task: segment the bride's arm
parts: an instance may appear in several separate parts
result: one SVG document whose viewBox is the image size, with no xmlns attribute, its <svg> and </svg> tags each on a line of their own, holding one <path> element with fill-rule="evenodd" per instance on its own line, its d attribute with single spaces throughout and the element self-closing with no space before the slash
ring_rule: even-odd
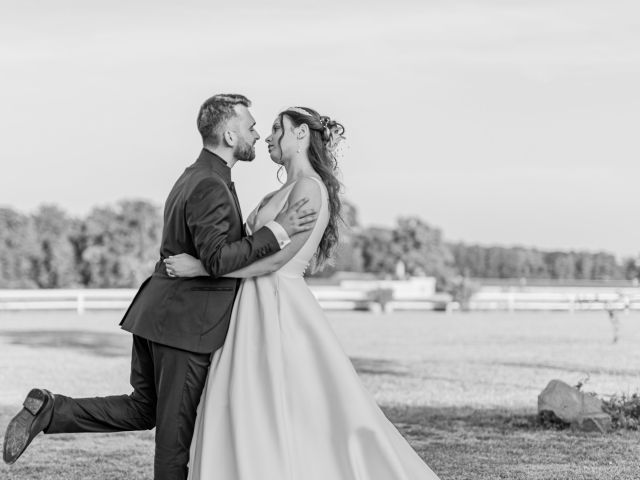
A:
<svg viewBox="0 0 640 480">
<path fill-rule="evenodd" d="M 295 256 L 309 238 L 313 228 L 293 236 L 290 243 L 282 249 L 268 257 L 263 258 L 243 268 L 224 275 L 224 277 L 243 278 L 255 277 L 272 273 L 280 268 Z M 304 178 L 296 182 L 287 200 L 290 205 L 305 197 L 309 199 L 307 207 L 319 212 L 321 204 L 321 190 L 317 182 L 309 178 Z M 167 258 L 165 262 L 168 270 L 174 272 L 176 276 L 183 277 L 207 276 L 208 274 L 198 259 L 186 254 L 181 254 Z"/>
</svg>

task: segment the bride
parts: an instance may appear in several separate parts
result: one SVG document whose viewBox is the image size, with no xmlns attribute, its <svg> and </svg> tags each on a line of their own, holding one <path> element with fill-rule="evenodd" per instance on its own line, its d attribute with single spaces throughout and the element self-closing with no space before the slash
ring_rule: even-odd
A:
<svg viewBox="0 0 640 480">
<path fill-rule="evenodd" d="M 292 107 L 279 114 L 266 141 L 271 159 L 286 169 L 287 181 L 280 189 L 267 195 L 247 219 L 249 234 L 274 219 L 285 203 L 291 204 L 306 196 L 318 215 L 313 229 L 293 237 L 290 244 L 277 253 L 227 275 L 244 279 L 237 295 L 225 344 L 213 356 L 207 383 L 200 404 L 191 448 L 189 480 L 430 480 L 438 479 L 384 415 L 361 383 L 349 359 L 341 348 L 320 306 L 304 281 L 303 275 L 308 266 L 317 267 L 327 260 L 337 243 L 340 203 L 333 151 L 345 131 L 341 125 L 309 108 Z M 185 277 L 207 275 L 199 260 L 184 253 L 166 259 L 167 271 Z"/>
</svg>

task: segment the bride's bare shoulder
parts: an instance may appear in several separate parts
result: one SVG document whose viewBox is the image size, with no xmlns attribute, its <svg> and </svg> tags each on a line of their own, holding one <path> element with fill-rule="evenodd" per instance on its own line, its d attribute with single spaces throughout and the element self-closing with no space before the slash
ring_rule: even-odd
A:
<svg viewBox="0 0 640 480">
<path fill-rule="evenodd" d="M 310 206 L 316 206 L 321 204 L 322 192 L 322 182 L 319 178 L 313 177 L 303 177 L 296 181 L 291 193 L 291 199 L 299 199 L 305 197 L 309 198 Z"/>
</svg>

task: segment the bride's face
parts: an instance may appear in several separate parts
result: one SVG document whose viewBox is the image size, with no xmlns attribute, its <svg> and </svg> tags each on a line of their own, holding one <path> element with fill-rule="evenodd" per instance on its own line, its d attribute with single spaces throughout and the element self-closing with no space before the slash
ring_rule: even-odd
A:
<svg viewBox="0 0 640 480">
<path fill-rule="evenodd" d="M 282 164 L 287 160 L 293 157 L 298 148 L 299 141 L 296 135 L 296 129 L 289 118 L 285 115 L 281 124 L 280 116 L 277 116 L 272 126 L 271 134 L 265 139 L 271 159 L 278 164 Z"/>
</svg>

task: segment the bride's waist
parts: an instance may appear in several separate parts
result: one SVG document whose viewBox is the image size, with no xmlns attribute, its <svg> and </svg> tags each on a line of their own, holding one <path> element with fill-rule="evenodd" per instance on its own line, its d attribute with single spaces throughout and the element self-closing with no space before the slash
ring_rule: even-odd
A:
<svg viewBox="0 0 640 480">
<path fill-rule="evenodd" d="M 304 281 L 304 272 L 301 272 L 281 269 L 276 271 L 251 278 L 259 279 L 261 278 L 266 279 L 279 280 L 277 279 L 299 280 Z"/>
<path fill-rule="evenodd" d="M 290 260 L 274 273 L 281 277 L 288 278 L 303 278 L 304 273 L 307 269 L 308 263 L 298 258 L 294 258 Z"/>
<path fill-rule="evenodd" d="M 298 272 L 288 271 L 279 270 L 277 271 L 272 273 L 271 275 L 281 278 L 293 279 L 304 280 L 303 273 L 304 272 L 296 273 Z"/>
</svg>

